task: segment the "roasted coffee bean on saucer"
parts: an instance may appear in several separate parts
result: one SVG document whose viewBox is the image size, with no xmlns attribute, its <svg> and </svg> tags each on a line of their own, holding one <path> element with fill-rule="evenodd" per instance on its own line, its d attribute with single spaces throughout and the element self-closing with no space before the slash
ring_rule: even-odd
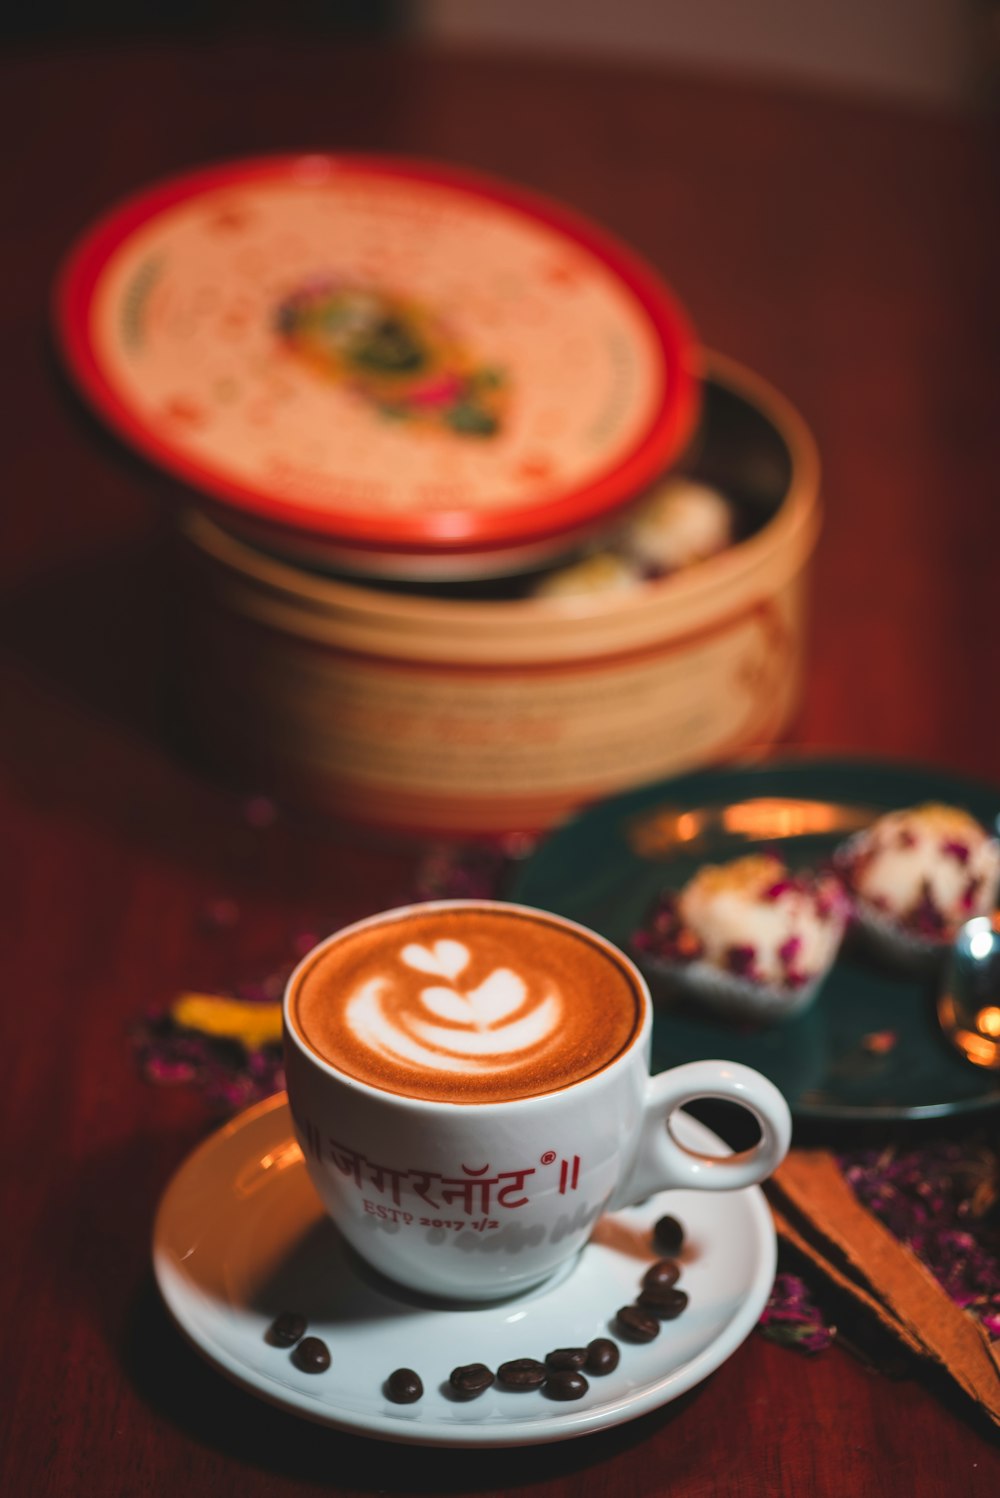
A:
<svg viewBox="0 0 1000 1498">
<path fill-rule="evenodd" d="M 579 1371 L 571 1369 L 564 1369 L 551 1372 L 545 1381 L 543 1391 L 544 1395 L 552 1400 L 565 1401 L 579 1399 L 588 1391 L 589 1385 L 587 1379 Z"/>
<path fill-rule="evenodd" d="M 466 1399 L 473 1399 L 483 1394 L 495 1382 L 495 1375 L 487 1366 L 481 1363 L 457 1366 L 450 1375 L 449 1384 L 453 1392 Z"/>
<path fill-rule="evenodd" d="M 588 1349 L 584 1347 L 570 1347 L 556 1349 L 546 1355 L 545 1362 L 548 1368 L 552 1370 L 580 1370 L 588 1360 Z"/>
<path fill-rule="evenodd" d="M 672 1216 L 666 1215 L 656 1221 L 653 1230 L 653 1244 L 659 1253 L 670 1256 L 679 1252 L 684 1243 L 684 1230 L 680 1222 Z"/>
<path fill-rule="evenodd" d="M 584 1366 L 589 1373 L 602 1376 L 611 1373 L 618 1366 L 620 1359 L 620 1351 L 616 1343 L 608 1338 L 597 1338 L 590 1342 L 586 1350 L 586 1361 Z"/>
<path fill-rule="evenodd" d="M 386 1380 L 385 1391 L 387 1397 L 391 1402 L 399 1404 L 410 1404 L 420 1400 L 424 1391 L 421 1379 L 412 1369 L 402 1367 L 393 1371 Z"/>
<path fill-rule="evenodd" d="M 670 1288 L 675 1285 L 680 1276 L 680 1266 L 672 1259 L 662 1259 L 657 1261 L 646 1270 L 642 1280 L 642 1288 Z"/>
<path fill-rule="evenodd" d="M 675 1319 L 687 1308 L 688 1296 L 683 1290 L 669 1287 L 654 1286 L 643 1288 L 638 1298 L 639 1306 L 650 1311 L 662 1320 Z"/>
<path fill-rule="evenodd" d="M 497 1382 L 505 1388 L 517 1390 L 527 1390 L 539 1388 L 547 1377 L 547 1370 L 544 1364 L 533 1358 L 522 1358 L 505 1362 L 497 1369 Z"/>
<path fill-rule="evenodd" d="M 655 1339 L 660 1330 L 659 1319 L 655 1314 L 635 1304 L 620 1307 L 616 1315 L 616 1325 L 620 1334 L 628 1340 L 644 1343 Z"/>
<path fill-rule="evenodd" d="M 319 1337 L 309 1336 L 299 1342 L 292 1354 L 292 1360 L 301 1371 L 313 1374 L 322 1373 L 330 1367 L 331 1358 L 327 1345 Z"/>
<path fill-rule="evenodd" d="M 282 1311 L 273 1322 L 265 1335 L 265 1339 L 270 1345 L 281 1348 L 290 1348 L 304 1336 L 308 1325 L 306 1317 L 298 1313 L 290 1311 Z"/>
</svg>

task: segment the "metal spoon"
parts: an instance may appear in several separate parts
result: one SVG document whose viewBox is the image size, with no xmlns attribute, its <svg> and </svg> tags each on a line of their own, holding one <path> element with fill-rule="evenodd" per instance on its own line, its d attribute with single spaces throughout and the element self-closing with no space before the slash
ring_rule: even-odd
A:
<svg viewBox="0 0 1000 1498">
<path fill-rule="evenodd" d="M 944 1032 L 951 1042 L 974 1064 L 988 1069 L 1000 1069 L 1000 913 L 970 919 L 960 929 L 953 943 L 945 969 L 942 989 L 937 1002 L 938 1017 Z"/>
</svg>

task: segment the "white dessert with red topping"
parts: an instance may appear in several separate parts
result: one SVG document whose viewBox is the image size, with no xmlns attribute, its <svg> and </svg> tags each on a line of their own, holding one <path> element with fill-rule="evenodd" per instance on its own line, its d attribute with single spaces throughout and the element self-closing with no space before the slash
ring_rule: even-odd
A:
<svg viewBox="0 0 1000 1498">
<path fill-rule="evenodd" d="M 911 942 L 928 948 L 948 943 L 967 919 L 994 911 L 1000 887 L 1000 846 L 969 813 L 948 805 L 931 803 L 888 813 L 851 839 L 838 854 L 838 867 L 853 896 L 861 921 L 894 932 Z"/>
<path fill-rule="evenodd" d="M 704 866 L 680 891 L 662 895 L 633 943 L 640 955 L 684 978 L 684 986 L 721 1007 L 760 1016 L 789 1014 L 806 1006 L 837 957 L 850 907 L 836 874 L 792 871 L 773 854 L 752 854 L 726 864 Z"/>
</svg>

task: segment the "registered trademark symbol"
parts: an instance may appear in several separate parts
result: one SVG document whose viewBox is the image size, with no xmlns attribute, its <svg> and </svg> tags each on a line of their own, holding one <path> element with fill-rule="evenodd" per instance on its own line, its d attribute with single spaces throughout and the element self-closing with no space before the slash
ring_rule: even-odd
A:
<svg viewBox="0 0 1000 1498">
<path fill-rule="evenodd" d="M 540 1163 L 544 1165 L 550 1165 L 555 1161 L 557 1157 L 555 1152 L 551 1150 L 547 1150 L 540 1158 Z"/>
</svg>

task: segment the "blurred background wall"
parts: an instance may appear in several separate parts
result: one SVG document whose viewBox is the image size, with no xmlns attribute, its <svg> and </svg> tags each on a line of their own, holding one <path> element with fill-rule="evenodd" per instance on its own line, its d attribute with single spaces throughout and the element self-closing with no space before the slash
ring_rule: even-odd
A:
<svg viewBox="0 0 1000 1498">
<path fill-rule="evenodd" d="M 982 96 L 988 73 L 997 11 L 987 0 L 413 0 L 410 23 L 421 36 L 433 41 L 599 52 L 624 57 L 760 75 L 937 103 L 972 102 Z"/>
<path fill-rule="evenodd" d="M 283 33 L 379 37 L 418 45 L 608 55 L 674 68 L 731 73 L 937 105 L 976 105 L 989 96 L 1000 40 L 1000 0 L 33 0 L 32 5 L 8 6 L 0 17 L 0 40 L 15 44 L 62 38 L 69 42 L 156 34 L 200 38 L 221 34 L 279 35 Z"/>
</svg>

